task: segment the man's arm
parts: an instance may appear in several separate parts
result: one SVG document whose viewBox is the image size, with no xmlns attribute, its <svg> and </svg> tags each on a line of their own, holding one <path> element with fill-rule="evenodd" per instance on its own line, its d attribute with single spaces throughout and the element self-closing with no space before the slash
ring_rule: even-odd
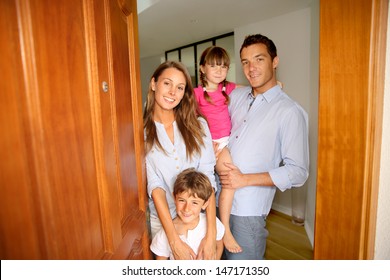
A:
<svg viewBox="0 0 390 280">
<path fill-rule="evenodd" d="M 220 177 L 220 181 L 223 188 L 236 189 L 248 186 L 275 186 L 275 185 L 269 173 L 268 172 L 256 173 L 244 174 L 233 164 L 229 163 L 225 163 L 225 165 L 229 170 L 221 172 Z"/>
</svg>

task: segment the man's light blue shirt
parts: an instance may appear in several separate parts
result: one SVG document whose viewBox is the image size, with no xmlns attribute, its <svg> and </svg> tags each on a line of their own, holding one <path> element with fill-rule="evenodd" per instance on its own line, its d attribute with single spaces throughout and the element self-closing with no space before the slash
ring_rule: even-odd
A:
<svg viewBox="0 0 390 280">
<path fill-rule="evenodd" d="M 243 87 L 237 88 L 231 93 L 229 110 L 232 121 L 232 128 L 229 140 L 229 147 L 234 164 L 244 173 L 257 173 L 268 172 L 277 188 L 283 191 L 292 187 L 302 186 L 308 178 L 309 158 L 308 131 L 308 119 L 307 114 L 301 106 L 293 100 L 277 85 L 254 99 L 250 87 Z M 249 186 L 236 190 L 231 213 L 238 216 L 255 216 L 268 215 L 276 191 L 276 187 L 262 186 Z"/>
</svg>

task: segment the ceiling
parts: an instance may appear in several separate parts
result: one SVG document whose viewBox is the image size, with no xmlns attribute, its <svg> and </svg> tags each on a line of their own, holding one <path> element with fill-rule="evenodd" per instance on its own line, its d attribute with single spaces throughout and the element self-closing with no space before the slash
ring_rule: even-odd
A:
<svg viewBox="0 0 390 280">
<path fill-rule="evenodd" d="M 165 51 L 234 31 L 234 28 L 250 24 L 307 7 L 313 0 L 137 0 L 138 14 L 140 54 L 141 58 L 164 54 Z"/>
</svg>

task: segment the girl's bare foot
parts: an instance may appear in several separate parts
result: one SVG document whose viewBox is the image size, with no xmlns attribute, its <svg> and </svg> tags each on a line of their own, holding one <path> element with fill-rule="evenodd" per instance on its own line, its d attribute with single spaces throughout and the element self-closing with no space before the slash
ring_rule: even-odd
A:
<svg viewBox="0 0 390 280">
<path fill-rule="evenodd" d="M 223 242 L 225 247 L 229 252 L 234 253 L 238 253 L 242 252 L 242 248 L 240 246 L 236 241 L 232 234 L 229 230 L 226 230 L 223 238 Z"/>
</svg>

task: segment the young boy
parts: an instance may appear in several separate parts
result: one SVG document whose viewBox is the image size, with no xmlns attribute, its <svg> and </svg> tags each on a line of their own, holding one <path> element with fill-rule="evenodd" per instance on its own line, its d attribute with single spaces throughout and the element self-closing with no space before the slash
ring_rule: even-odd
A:
<svg viewBox="0 0 390 280">
<path fill-rule="evenodd" d="M 177 216 L 173 220 L 174 225 L 177 232 L 182 240 L 191 247 L 193 251 L 197 254 L 200 243 L 206 233 L 207 226 L 206 219 L 206 215 L 200 212 L 206 209 L 210 197 L 213 191 L 211 184 L 207 176 L 202 173 L 197 171 L 193 167 L 183 171 L 178 175 L 174 185 L 174 189 L 173 193 L 175 201 Z M 162 228 L 154 237 L 150 246 L 151 250 L 156 256 L 156 260 L 161 260 L 174 259 L 165 233 Z M 220 259 L 223 251 L 223 243 L 222 239 L 225 231 L 223 224 L 217 219 L 217 259 Z"/>
</svg>

